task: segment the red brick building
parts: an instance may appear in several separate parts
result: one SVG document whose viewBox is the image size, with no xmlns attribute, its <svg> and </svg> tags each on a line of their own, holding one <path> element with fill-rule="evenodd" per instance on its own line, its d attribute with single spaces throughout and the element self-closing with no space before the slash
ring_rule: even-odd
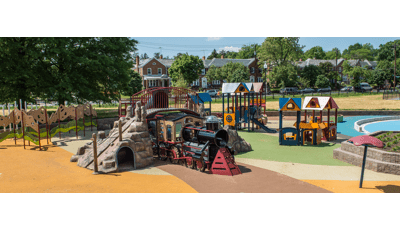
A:
<svg viewBox="0 0 400 230">
<path fill-rule="evenodd" d="M 171 66 L 174 61 L 173 59 L 163 59 L 161 54 L 160 59 L 152 58 L 140 60 L 138 56 L 136 58 L 136 64 L 134 68 L 140 75 L 142 78 L 142 82 L 144 89 L 154 87 L 167 87 L 172 85 L 171 78 L 169 77 L 168 70 Z M 200 89 L 198 88 L 208 89 L 221 88 L 223 82 L 217 80 L 215 81 L 209 82 L 205 76 L 209 68 L 213 65 L 219 68 L 230 62 L 237 63 L 241 63 L 249 69 L 250 73 L 249 82 L 262 82 L 262 72 L 258 65 L 258 61 L 256 58 L 246 59 L 224 59 L 224 57 L 218 58 L 214 58 L 211 60 L 206 60 L 204 55 L 202 59 L 205 68 L 204 68 L 199 76 L 199 79 L 191 83 L 190 86 L 194 89 Z"/>
</svg>

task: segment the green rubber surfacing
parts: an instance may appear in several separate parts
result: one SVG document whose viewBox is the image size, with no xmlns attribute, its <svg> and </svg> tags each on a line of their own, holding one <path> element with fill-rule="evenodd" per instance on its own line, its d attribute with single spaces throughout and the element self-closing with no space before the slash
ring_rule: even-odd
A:
<svg viewBox="0 0 400 230">
<path fill-rule="evenodd" d="M 246 141 L 251 144 L 253 151 L 245 153 L 240 153 L 234 157 L 241 158 L 258 159 L 263 160 L 281 162 L 288 162 L 305 164 L 335 166 L 353 166 L 333 158 L 333 149 L 340 148 L 341 144 L 333 144 L 324 142 L 319 145 L 311 146 L 284 146 L 279 145 L 279 138 L 276 136 L 272 136 L 261 133 L 242 131 L 238 131 L 239 135 Z"/>
</svg>

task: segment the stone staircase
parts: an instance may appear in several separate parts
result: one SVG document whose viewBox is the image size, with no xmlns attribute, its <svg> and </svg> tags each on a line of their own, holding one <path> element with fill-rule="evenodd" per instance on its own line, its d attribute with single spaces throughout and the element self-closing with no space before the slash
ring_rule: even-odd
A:
<svg viewBox="0 0 400 230">
<path fill-rule="evenodd" d="M 369 147 L 367 152 L 366 169 L 368 169 L 376 172 L 380 172 L 397 175 L 400 175 L 400 153 L 389 152 L 375 148 Z M 361 167 L 364 150 L 364 146 L 356 146 L 353 144 L 345 141 L 341 143 L 341 147 L 333 150 L 333 158 L 337 159 L 350 164 Z"/>
</svg>

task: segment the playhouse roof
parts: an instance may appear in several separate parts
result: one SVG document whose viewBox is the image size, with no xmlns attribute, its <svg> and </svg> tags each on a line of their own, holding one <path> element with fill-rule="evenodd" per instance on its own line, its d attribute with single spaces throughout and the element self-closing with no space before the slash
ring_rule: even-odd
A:
<svg viewBox="0 0 400 230">
<path fill-rule="evenodd" d="M 305 110 L 321 110 L 329 108 L 330 105 L 330 109 L 339 108 L 336 103 L 332 97 L 316 97 L 308 96 L 306 97 L 305 97 L 302 109 Z"/>
<path fill-rule="evenodd" d="M 295 108 L 290 110 L 295 111 L 301 111 L 301 98 L 280 98 L 279 101 L 279 111 L 284 110 L 286 111 L 287 110 L 285 106 L 290 102 L 293 102 L 295 104 Z"/>
<path fill-rule="evenodd" d="M 260 92 L 262 90 L 263 86 L 264 83 L 260 82 L 256 82 L 258 83 L 252 83 L 254 88 L 253 87 L 254 92 Z"/>
<path fill-rule="evenodd" d="M 222 88 L 222 93 L 237 93 L 246 92 L 246 93 L 250 91 L 246 84 L 247 83 L 223 83 Z M 245 89 L 245 91 L 240 91 L 239 89 L 242 85 Z"/>
<path fill-rule="evenodd" d="M 207 93 L 198 93 L 199 103 L 209 102 L 213 101 L 212 100 L 209 94 Z M 195 95 L 191 95 L 192 100 L 196 103 L 198 103 L 197 100 L 197 96 Z"/>
</svg>

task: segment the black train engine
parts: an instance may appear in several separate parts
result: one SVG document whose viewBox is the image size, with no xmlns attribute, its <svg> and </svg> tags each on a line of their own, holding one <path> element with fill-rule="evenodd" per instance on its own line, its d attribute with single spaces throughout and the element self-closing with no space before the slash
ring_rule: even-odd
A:
<svg viewBox="0 0 400 230">
<path fill-rule="evenodd" d="M 182 128 L 182 137 L 183 141 L 182 146 L 185 158 L 186 158 L 186 166 L 194 169 L 198 168 L 200 171 L 204 172 L 207 167 L 209 171 L 213 163 L 219 150 L 223 147 L 233 158 L 233 153 L 228 146 L 229 136 L 227 131 L 223 129 L 220 129 L 218 118 L 214 116 L 209 116 L 205 122 L 206 126 L 202 127 L 197 127 L 192 125 L 188 125 Z"/>
</svg>

